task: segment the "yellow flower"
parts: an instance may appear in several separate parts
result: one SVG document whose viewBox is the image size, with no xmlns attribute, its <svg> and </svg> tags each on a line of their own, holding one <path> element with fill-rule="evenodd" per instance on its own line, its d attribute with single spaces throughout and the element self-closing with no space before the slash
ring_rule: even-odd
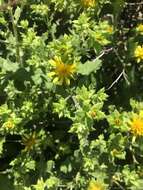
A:
<svg viewBox="0 0 143 190">
<path fill-rule="evenodd" d="M 121 120 L 118 118 L 117 118 L 114 120 L 115 124 L 115 125 L 119 126 L 121 124 Z"/>
<path fill-rule="evenodd" d="M 81 0 L 82 3 L 84 7 L 94 7 L 96 3 L 95 0 Z"/>
<path fill-rule="evenodd" d="M 108 26 L 106 30 L 109 34 L 112 34 L 113 32 L 113 27 L 112 26 Z"/>
<path fill-rule="evenodd" d="M 105 189 L 101 183 L 94 181 L 92 181 L 89 183 L 88 190 L 104 190 Z"/>
<path fill-rule="evenodd" d="M 96 111 L 90 111 L 89 114 L 92 118 L 95 118 L 96 116 Z"/>
<path fill-rule="evenodd" d="M 131 122 L 130 121 L 131 132 L 134 134 L 132 135 L 139 136 L 143 136 L 143 116 L 142 118 L 140 114 L 138 115 L 134 115 L 134 116 Z"/>
<path fill-rule="evenodd" d="M 13 119 L 9 119 L 8 121 L 3 124 L 3 128 L 4 127 L 8 129 L 11 129 L 15 127 L 15 125 Z"/>
<path fill-rule="evenodd" d="M 134 52 L 134 55 L 137 59 L 138 64 L 142 59 L 143 61 L 143 46 L 139 46 L 141 45 L 137 46 Z"/>
<path fill-rule="evenodd" d="M 136 30 L 142 34 L 143 34 L 143 24 L 139 24 L 136 29 Z"/>
<path fill-rule="evenodd" d="M 54 59 L 49 61 L 49 62 L 53 67 L 53 71 L 48 74 L 49 77 L 54 77 L 53 82 L 53 83 L 61 85 L 64 83 L 68 85 L 70 84 L 70 78 L 73 78 L 73 76 L 76 70 L 76 65 L 74 64 L 64 64 L 61 59 L 60 57 L 55 57 Z"/>
<path fill-rule="evenodd" d="M 33 134 L 29 136 L 30 137 L 25 136 L 22 141 L 24 146 L 25 146 L 25 150 L 24 148 L 25 151 L 30 151 L 36 143 L 36 136 L 35 131 Z"/>
</svg>

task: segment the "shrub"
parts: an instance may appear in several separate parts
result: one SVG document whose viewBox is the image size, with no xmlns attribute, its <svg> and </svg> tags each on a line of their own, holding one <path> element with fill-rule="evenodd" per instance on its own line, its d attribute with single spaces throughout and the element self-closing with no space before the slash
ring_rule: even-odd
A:
<svg viewBox="0 0 143 190">
<path fill-rule="evenodd" d="M 143 109 L 142 90 L 143 34 L 143 25 L 141 17 L 142 3 L 122 0 L 42 0 L 34 0 L 0 1 L 0 45 L 1 49 L 0 56 L 0 167 L 0 180 L 1 190 L 91 190 L 120 189 L 142 190 L 143 164 L 142 158 L 143 150 Z"/>
</svg>

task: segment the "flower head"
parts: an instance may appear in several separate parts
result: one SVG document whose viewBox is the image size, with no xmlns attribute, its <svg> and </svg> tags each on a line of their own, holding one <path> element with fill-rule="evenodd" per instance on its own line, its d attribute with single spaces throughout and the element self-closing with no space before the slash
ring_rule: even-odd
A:
<svg viewBox="0 0 143 190">
<path fill-rule="evenodd" d="M 73 76 L 76 70 L 76 65 L 74 64 L 67 64 L 63 63 L 60 57 L 55 57 L 54 59 L 49 61 L 49 62 L 53 67 L 52 73 L 51 71 L 48 75 L 50 77 L 54 77 L 53 82 L 54 83 L 61 85 L 64 83 L 68 85 L 70 84 L 70 78 L 73 78 Z"/>
<path fill-rule="evenodd" d="M 36 134 L 34 133 L 29 136 L 25 136 L 23 139 L 23 144 L 25 147 L 24 151 L 25 150 L 26 151 L 30 151 L 32 149 L 36 142 Z"/>
<path fill-rule="evenodd" d="M 105 189 L 101 183 L 94 181 L 92 181 L 89 183 L 88 190 L 104 190 Z"/>
<path fill-rule="evenodd" d="M 136 29 L 136 31 L 142 34 L 143 34 L 143 24 L 139 24 Z"/>
<path fill-rule="evenodd" d="M 3 128 L 4 127 L 7 129 L 11 129 L 15 127 L 15 126 L 14 122 L 12 118 L 10 118 L 11 119 L 7 119 L 9 120 L 7 121 L 3 124 Z"/>
<path fill-rule="evenodd" d="M 143 61 L 143 46 L 139 46 L 141 45 L 137 46 L 134 52 L 134 55 L 137 59 L 138 64 L 142 59 Z"/>
<path fill-rule="evenodd" d="M 106 30 L 108 32 L 106 33 L 112 34 L 113 32 L 113 27 L 110 25 L 109 25 Z"/>
<path fill-rule="evenodd" d="M 96 3 L 95 0 L 81 0 L 83 5 L 83 6 L 88 8 L 89 7 L 94 7 Z"/>
<path fill-rule="evenodd" d="M 143 136 L 143 116 L 142 118 L 141 114 L 137 114 L 139 115 L 135 114 L 131 122 L 130 121 L 131 133 L 132 131 L 133 135 L 138 136 Z"/>
</svg>

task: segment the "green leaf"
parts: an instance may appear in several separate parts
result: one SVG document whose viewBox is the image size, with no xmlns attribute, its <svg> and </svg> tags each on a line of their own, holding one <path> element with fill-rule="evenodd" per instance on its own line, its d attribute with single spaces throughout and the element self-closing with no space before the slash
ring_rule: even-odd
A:
<svg viewBox="0 0 143 190">
<path fill-rule="evenodd" d="M 88 75 L 93 72 L 96 72 L 99 68 L 100 70 L 101 64 L 101 60 L 98 59 L 94 61 L 87 61 L 86 63 L 82 64 L 79 65 L 78 69 L 78 73 L 82 74 L 83 75 Z"/>
<path fill-rule="evenodd" d="M 47 172 L 51 172 L 55 166 L 55 164 L 53 160 L 49 160 L 47 163 Z"/>
<path fill-rule="evenodd" d="M 14 14 L 15 22 L 16 25 L 20 17 L 21 11 L 20 7 L 17 7 Z"/>
<path fill-rule="evenodd" d="M 50 177 L 50 178 L 45 181 L 47 182 L 45 182 L 48 188 L 50 188 L 57 187 L 59 183 L 59 179 L 53 176 Z"/>
<path fill-rule="evenodd" d="M 35 170 L 35 161 L 33 160 L 29 161 L 25 164 L 25 167 L 29 170 Z"/>
<path fill-rule="evenodd" d="M 6 71 L 13 72 L 17 71 L 19 67 L 18 63 L 14 63 L 8 60 L 6 60 L 2 58 L 0 58 L 0 67 L 1 67 L 3 71 L 8 72 Z"/>
<path fill-rule="evenodd" d="M 66 165 L 62 165 L 60 168 L 60 171 L 66 174 L 68 173 L 68 170 Z"/>
</svg>

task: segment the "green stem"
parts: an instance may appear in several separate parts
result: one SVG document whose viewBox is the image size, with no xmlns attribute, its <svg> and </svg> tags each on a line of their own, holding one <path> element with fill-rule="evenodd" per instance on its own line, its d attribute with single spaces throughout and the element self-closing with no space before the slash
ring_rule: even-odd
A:
<svg viewBox="0 0 143 190">
<path fill-rule="evenodd" d="M 17 63 L 20 63 L 21 62 L 20 57 L 20 48 L 19 44 L 18 37 L 17 27 L 15 23 L 13 14 L 12 9 L 10 6 L 9 11 L 9 12 L 12 24 L 14 36 L 16 41 L 16 59 Z"/>
</svg>

